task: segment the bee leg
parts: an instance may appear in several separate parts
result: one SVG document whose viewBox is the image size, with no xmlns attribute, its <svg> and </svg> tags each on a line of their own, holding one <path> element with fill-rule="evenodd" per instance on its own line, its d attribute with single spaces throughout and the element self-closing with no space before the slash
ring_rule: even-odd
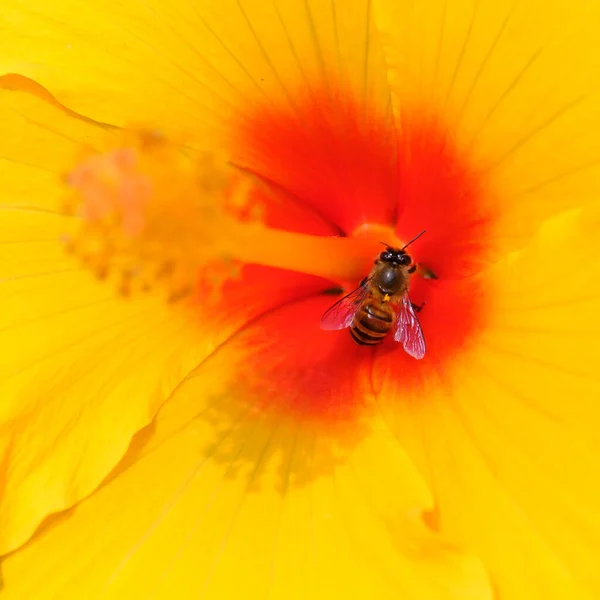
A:
<svg viewBox="0 0 600 600">
<path fill-rule="evenodd" d="M 419 305 L 415 304 L 411 302 L 411 305 L 413 309 L 416 313 L 420 312 L 422 310 L 426 303 L 426 300 Z"/>
<path fill-rule="evenodd" d="M 419 274 L 425 279 L 438 279 L 438 277 L 436 273 L 429 268 L 422 265 L 423 264 L 418 264 L 417 267 L 419 271 Z"/>
<path fill-rule="evenodd" d="M 359 287 L 363 287 L 367 282 L 368 280 L 368 276 L 367 276 L 360 281 Z"/>
<path fill-rule="evenodd" d="M 414 264 L 408 269 L 408 273 L 411 274 L 415 272 L 417 268 L 417 266 L 418 265 Z"/>
</svg>

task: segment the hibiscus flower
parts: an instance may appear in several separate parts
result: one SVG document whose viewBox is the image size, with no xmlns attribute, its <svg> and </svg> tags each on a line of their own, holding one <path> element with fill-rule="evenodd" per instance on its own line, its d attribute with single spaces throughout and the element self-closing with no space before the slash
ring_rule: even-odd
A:
<svg viewBox="0 0 600 600">
<path fill-rule="evenodd" d="M 595 559 L 600 543 L 597 416 L 598 378 L 600 127 L 600 55 L 595 51 L 600 5 L 591 3 L 435 0 L 255 1 L 59 0 L 44 7 L 29 0 L 4 0 L 2 11 L 0 102 L 1 255 L 0 549 L 5 598 L 313 598 L 595 598 L 600 591 Z M 390 338 L 374 349 L 356 346 L 346 331 L 321 331 L 320 316 L 368 273 L 382 242 L 401 246 L 425 229 L 409 250 L 418 267 L 409 284 L 428 348 L 419 362 Z"/>
</svg>

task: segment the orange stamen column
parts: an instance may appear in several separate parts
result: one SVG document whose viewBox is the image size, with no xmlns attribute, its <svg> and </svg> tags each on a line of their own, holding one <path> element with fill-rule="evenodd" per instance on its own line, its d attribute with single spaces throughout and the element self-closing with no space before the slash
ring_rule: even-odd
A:
<svg viewBox="0 0 600 600">
<path fill-rule="evenodd" d="M 374 258 L 380 247 L 380 239 L 389 240 L 392 244 L 397 242 L 392 229 L 376 226 L 361 228 L 353 237 L 323 237 L 272 229 L 260 224 L 237 223 L 233 228 L 231 237 L 223 240 L 223 249 L 245 262 L 296 271 L 314 275 L 340 282 L 355 282 L 363 278 L 372 268 Z"/>
</svg>

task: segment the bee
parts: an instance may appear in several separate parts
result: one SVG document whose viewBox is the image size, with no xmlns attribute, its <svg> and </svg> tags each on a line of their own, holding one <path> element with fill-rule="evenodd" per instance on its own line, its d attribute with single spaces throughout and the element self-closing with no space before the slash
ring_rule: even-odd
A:
<svg viewBox="0 0 600 600">
<path fill-rule="evenodd" d="M 415 359 L 423 358 L 426 346 L 421 327 L 416 314 L 422 307 L 415 306 L 411 301 L 408 293 L 411 274 L 415 272 L 416 266 L 405 249 L 426 231 L 422 231 L 402 248 L 397 248 L 384 244 L 387 248 L 378 255 L 371 273 L 362 280 L 358 288 L 341 299 L 328 309 L 321 318 L 321 328 L 325 330 L 335 330 L 350 328 L 350 335 L 357 344 L 364 346 L 375 346 L 382 342 L 393 328 L 394 340 L 403 344 L 404 350 Z"/>
</svg>

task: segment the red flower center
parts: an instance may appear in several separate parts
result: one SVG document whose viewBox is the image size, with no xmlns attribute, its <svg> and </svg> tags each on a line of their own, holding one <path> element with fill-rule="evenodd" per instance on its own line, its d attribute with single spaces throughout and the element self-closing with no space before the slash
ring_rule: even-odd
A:
<svg viewBox="0 0 600 600">
<path fill-rule="evenodd" d="M 270 226 L 297 230 L 303 226 L 306 233 L 352 236 L 366 226 L 381 226 L 388 238 L 374 239 L 368 250 L 371 261 L 382 248 L 377 242 L 406 242 L 424 229 L 428 231 L 409 248 L 415 261 L 436 275 L 437 279 L 413 275 L 410 290 L 413 303 L 427 303 L 419 315 L 428 348 L 423 361 L 414 361 L 391 337 L 374 350 L 376 369 L 385 369 L 389 376 L 398 377 L 405 390 L 420 385 L 433 374 L 444 378 L 452 363 L 470 343 L 484 321 L 489 304 L 486 292 L 479 284 L 475 274 L 491 261 L 491 241 L 494 219 L 484 181 L 470 158 L 453 143 L 452 134 L 434 114 L 403 115 L 395 128 L 391 116 L 376 115 L 348 101 L 346 96 L 321 95 L 317 98 L 298 95 L 302 100 L 286 110 L 274 111 L 272 107 L 243 116 L 238 125 L 237 148 L 243 148 L 235 162 L 287 194 L 288 202 L 299 203 L 305 208 L 303 223 L 298 218 L 292 223 L 280 214 L 271 214 Z M 322 368 L 305 377 L 299 374 L 293 384 L 304 388 L 313 412 L 329 412 L 327 387 L 322 378 L 334 383 L 362 364 L 370 366 L 372 349 L 355 347 L 347 332 L 318 332 L 320 311 L 339 298 L 326 295 L 311 308 L 311 335 L 279 319 L 278 323 L 284 332 L 274 333 L 272 325 L 268 333 L 289 346 L 293 334 L 320 355 Z M 353 410 L 358 399 L 348 394 L 346 410 Z M 321 260 L 315 247 L 314 261 Z M 343 364 L 345 375 L 337 372 Z M 359 278 L 368 274 L 368 266 Z"/>
</svg>

